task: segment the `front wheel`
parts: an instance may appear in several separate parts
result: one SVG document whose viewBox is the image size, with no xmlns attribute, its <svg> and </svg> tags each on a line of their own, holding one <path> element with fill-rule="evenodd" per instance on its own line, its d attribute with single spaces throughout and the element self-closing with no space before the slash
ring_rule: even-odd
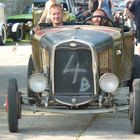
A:
<svg viewBox="0 0 140 140">
<path fill-rule="evenodd" d="M 132 118 L 132 122 L 131 120 L 132 124 L 132 127 L 133 133 L 140 133 L 140 79 L 135 79 L 133 83 L 133 103 L 132 108 L 133 106 Z"/>
<path fill-rule="evenodd" d="M 23 37 L 23 29 L 21 25 L 20 24 L 17 28 L 16 32 L 12 32 L 12 35 L 13 41 L 21 41 Z"/>
<path fill-rule="evenodd" d="M 19 91 L 18 93 L 18 89 L 17 80 L 14 78 L 10 78 L 8 84 L 8 117 L 9 131 L 12 132 L 17 132 L 18 130 L 18 120 L 21 116 L 21 106 L 20 102 L 21 98 Z"/>
</svg>

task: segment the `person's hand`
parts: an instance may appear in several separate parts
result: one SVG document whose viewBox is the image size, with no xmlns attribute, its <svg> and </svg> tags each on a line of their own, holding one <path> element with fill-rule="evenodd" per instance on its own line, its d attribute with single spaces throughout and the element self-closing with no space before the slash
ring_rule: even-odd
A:
<svg viewBox="0 0 140 140">
<path fill-rule="evenodd" d="M 37 26 L 33 28 L 34 32 L 39 31 L 40 30 L 40 26 L 38 24 Z"/>
<path fill-rule="evenodd" d="M 83 14 L 83 16 L 87 16 L 88 15 L 88 11 L 84 11 Z"/>
</svg>

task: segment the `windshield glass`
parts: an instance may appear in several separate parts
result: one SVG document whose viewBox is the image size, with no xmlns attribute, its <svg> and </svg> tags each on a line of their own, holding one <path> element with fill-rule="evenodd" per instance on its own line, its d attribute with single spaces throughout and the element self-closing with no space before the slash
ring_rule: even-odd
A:
<svg viewBox="0 0 140 140">
<path fill-rule="evenodd" d="M 31 6 L 27 6 L 27 8 L 26 6 L 22 13 L 23 14 L 31 14 L 32 12 L 32 7 Z"/>
</svg>

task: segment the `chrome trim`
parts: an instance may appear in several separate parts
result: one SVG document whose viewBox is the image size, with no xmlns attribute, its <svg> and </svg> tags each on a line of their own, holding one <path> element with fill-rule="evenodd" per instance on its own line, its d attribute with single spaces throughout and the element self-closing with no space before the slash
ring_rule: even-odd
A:
<svg viewBox="0 0 140 140">
<path fill-rule="evenodd" d="M 47 76 L 48 69 L 47 69 L 49 66 L 49 54 L 47 55 L 45 54 L 49 52 L 48 51 L 47 52 L 45 48 L 42 48 L 42 57 L 41 55 L 42 59 L 42 63 L 44 75 L 45 73 Z"/>
<path fill-rule="evenodd" d="M 59 43 L 54 46 L 52 51 L 51 60 L 50 58 L 51 64 L 52 64 L 50 70 L 51 68 L 50 73 L 50 80 L 52 84 L 52 95 L 55 95 L 54 90 L 54 60 L 56 47 L 61 44 L 73 41 L 76 42 L 82 43 L 87 45 L 91 51 L 92 57 L 93 59 L 91 60 L 95 60 L 94 62 L 92 61 L 93 78 L 94 86 L 94 95 L 97 95 L 98 94 L 97 83 L 99 81 L 96 81 L 96 77 L 98 76 L 97 69 L 98 63 L 97 65 L 98 61 L 97 56 L 95 52 L 97 51 L 92 46 L 94 45 L 90 43 L 79 39 L 71 39 L 69 40 L 63 41 Z M 73 104 L 65 103 L 55 98 L 56 101 L 63 104 L 68 105 L 72 105 L 73 107 Z M 93 99 L 93 98 L 89 100 L 88 101 L 88 102 L 87 101 L 82 103 L 83 104 L 85 104 L 89 102 Z M 78 105 L 80 104 L 75 104 L 75 106 Z M 77 48 L 73 48 L 71 49 L 75 49 Z M 79 49 L 78 47 L 77 49 Z"/>
<path fill-rule="evenodd" d="M 61 101 L 56 98 L 55 97 L 55 101 L 60 102 L 58 103 L 65 104 L 66 105 L 75 107 L 78 106 L 89 103 L 90 102 L 94 99 L 92 98 L 89 100 L 88 100 L 85 102 L 72 104 Z"/>
</svg>

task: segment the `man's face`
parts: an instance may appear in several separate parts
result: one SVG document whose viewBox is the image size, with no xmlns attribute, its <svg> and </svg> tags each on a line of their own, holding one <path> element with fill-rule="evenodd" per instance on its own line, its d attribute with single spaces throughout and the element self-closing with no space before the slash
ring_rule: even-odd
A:
<svg viewBox="0 0 140 140">
<path fill-rule="evenodd" d="M 93 13 L 93 17 L 94 15 L 95 17 L 91 19 L 92 23 L 95 25 L 105 25 L 106 21 L 107 22 L 105 18 L 97 17 L 95 16 L 105 16 L 103 12 L 101 11 L 96 11 Z"/>
<path fill-rule="evenodd" d="M 63 20 L 63 16 L 62 9 L 59 7 L 52 7 L 50 10 L 50 14 L 51 20 L 53 24 L 61 24 Z"/>
</svg>

